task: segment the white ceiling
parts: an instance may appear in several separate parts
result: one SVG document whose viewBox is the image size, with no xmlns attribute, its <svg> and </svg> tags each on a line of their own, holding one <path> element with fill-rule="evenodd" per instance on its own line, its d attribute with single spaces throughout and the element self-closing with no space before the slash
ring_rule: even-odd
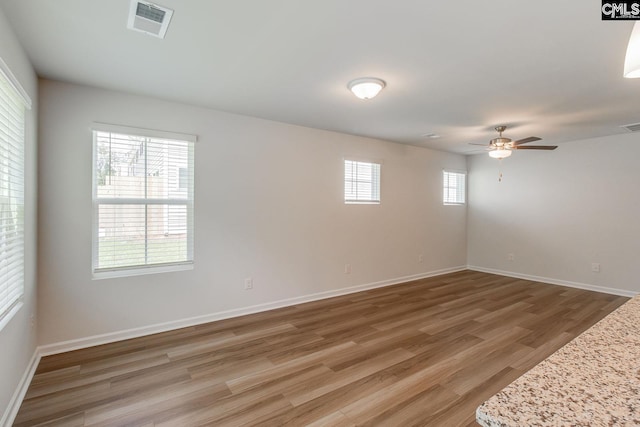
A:
<svg viewBox="0 0 640 427">
<path fill-rule="evenodd" d="M 622 79 L 623 61 L 633 22 L 600 21 L 600 0 L 486 0 L 435 1 L 415 0 L 310 0 L 158 0 L 158 4 L 175 10 L 165 40 L 126 29 L 130 0 L 0 0 L 0 5 L 30 57 L 38 74 L 42 77 L 157 97 L 261 118 L 455 152 L 478 152 L 469 142 L 486 142 L 495 135 L 494 125 L 511 125 L 505 136 L 517 139 L 531 135 L 540 136 L 548 144 L 626 132 L 619 125 L 640 122 L 640 79 Z M 345 87 L 349 80 L 371 75 L 387 81 L 387 87 L 372 101 L 357 100 Z M 437 140 L 424 137 L 429 132 L 443 136 Z"/>
</svg>

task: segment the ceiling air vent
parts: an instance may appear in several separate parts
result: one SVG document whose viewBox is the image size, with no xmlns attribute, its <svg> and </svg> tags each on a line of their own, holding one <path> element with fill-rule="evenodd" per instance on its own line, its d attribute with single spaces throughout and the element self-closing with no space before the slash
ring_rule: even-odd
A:
<svg viewBox="0 0 640 427">
<path fill-rule="evenodd" d="M 622 125 L 621 127 L 631 132 L 636 132 L 640 131 L 640 123 L 636 123 L 634 124 Z"/>
<path fill-rule="evenodd" d="M 160 38 L 164 38 L 173 13 L 173 10 L 152 3 L 136 0 L 132 0 L 131 3 L 127 28 L 145 33 Z"/>
</svg>

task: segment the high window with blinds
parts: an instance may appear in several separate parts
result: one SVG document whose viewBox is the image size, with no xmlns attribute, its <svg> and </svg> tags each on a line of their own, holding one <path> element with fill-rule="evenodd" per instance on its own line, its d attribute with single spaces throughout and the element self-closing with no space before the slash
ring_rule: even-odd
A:
<svg viewBox="0 0 640 427">
<path fill-rule="evenodd" d="M 380 164 L 376 163 L 348 160 L 344 160 L 344 199 L 346 204 L 380 204 Z"/>
<path fill-rule="evenodd" d="M 24 290 L 24 179 L 25 115 L 26 109 L 30 107 L 30 100 L 4 63 L 0 59 L 0 329 L 17 312 L 20 306 Z"/>
<path fill-rule="evenodd" d="M 103 273 L 141 274 L 149 272 L 187 268 L 193 263 L 194 151 L 195 136 L 178 135 L 127 128 L 117 128 L 106 125 L 95 125 L 94 130 L 94 177 L 93 194 L 94 216 L 94 240 L 93 271 L 98 277 Z"/>
<path fill-rule="evenodd" d="M 466 200 L 465 196 L 466 194 L 466 172 L 460 172 L 443 170 L 443 203 L 446 205 L 460 205 L 465 204 Z"/>
</svg>

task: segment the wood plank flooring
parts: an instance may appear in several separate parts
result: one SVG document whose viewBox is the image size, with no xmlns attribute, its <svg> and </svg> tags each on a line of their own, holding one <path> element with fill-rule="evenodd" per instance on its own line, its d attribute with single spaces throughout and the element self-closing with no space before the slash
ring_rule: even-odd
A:
<svg viewBox="0 0 640 427">
<path fill-rule="evenodd" d="M 470 271 L 465 271 L 398 285 L 207 324 L 42 358 L 15 422 L 14 426 L 248 426 L 252 425 L 271 426 L 475 426 L 475 407 L 625 302 L 627 298 Z"/>
</svg>

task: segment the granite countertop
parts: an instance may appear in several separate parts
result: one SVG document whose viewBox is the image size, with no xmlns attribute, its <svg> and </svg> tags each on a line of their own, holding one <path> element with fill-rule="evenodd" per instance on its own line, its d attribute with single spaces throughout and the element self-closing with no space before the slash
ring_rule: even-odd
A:
<svg viewBox="0 0 640 427">
<path fill-rule="evenodd" d="M 640 426 L 640 295 L 630 300 L 478 407 L 476 414 L 479 424 L 487 427 L 526 426 Z"/>
</svg>

